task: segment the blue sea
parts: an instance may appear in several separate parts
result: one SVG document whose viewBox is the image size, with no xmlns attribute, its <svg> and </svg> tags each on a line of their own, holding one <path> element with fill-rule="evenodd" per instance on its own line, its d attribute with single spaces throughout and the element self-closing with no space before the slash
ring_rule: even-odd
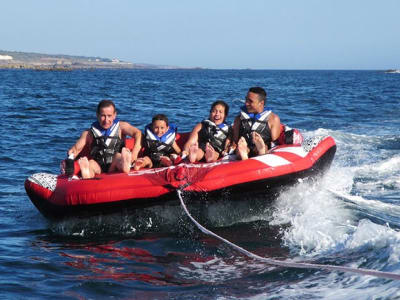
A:
<svg viewBox="0 0 400 300">
<path fill-rule="evenodd" d="M 210 104 L 217 99 L 225 100 L 230 106 L 228 121 L 232 122 L 244 100 L 248 87 L 263 86 L 268 92 L 267 106 L 280 116 L 282 122 L 299 129 L 306 136 L 331 135 L 337 143 L 337 151 L 330 170 L 320 180 L 303 182 L 289 188 L 273 199 L 268 194 L 245 197 L 240 201 L 214 201 L 195 207 L 188 201 L 188 207 L 203 225 L 225 238 L 260 256 L 274 259 L 370 269 L 400 274 L 400 74 L 389 74 L 379 71 L 203 70 L 81 70 L 65 72 L 22 70 L 0 70 L 0 117 L 2 130 L 0 148 L 0 299 L 400 299 L 400 281 L 346 272 L 276 267 L 246 256 L 218 240 L 199 231 L 184 213 L 178 202 L 141 209 L 135 211 L 52 222 L 44 218 L 31 203 L 24 189 L 24 180 L 36 172 L 59 173 L 59 164 L 66 156 L 66 152 L 79 136 L 95 119 L 96 104 L 102 99 L 111 99 L 116 103 L 119 117 L 142 130 L 155 113 L 166 113 L 181 131 L 190 131 L 195 124 L 208 116 Z"/>
</svg>

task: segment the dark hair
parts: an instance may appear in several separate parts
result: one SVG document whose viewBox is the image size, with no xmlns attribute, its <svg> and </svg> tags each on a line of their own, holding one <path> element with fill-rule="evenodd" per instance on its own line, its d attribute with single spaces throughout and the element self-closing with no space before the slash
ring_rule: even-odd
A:
<svg viewBox="0 0 400 300">
<path fill-rule="evenodd" d="M 99 114 L 100 114 L 100 110 L 103 108 L 111 106 L 114 108 L 114 112 L 116 112 L 116 108 L 115 105 L 112 100 L 108 100 L 104 99 L 106 100 L 102 100 L 98 103 L 96 113 Z"/>
<path fill-rule="evenodd" d="M 225 122 L 226 117 L 227 118 L 229 111 L 229 105 L 225 102 L 221 100 L 218 100 L 213 103 L 212 104 L 210 110 L 210 114 L 212 111 L 215 107 L 215 106 L 220 105 L 224 107 L 225 112 L 225 116 L 223 121 Z"/>
<path fill-rule="evenodd" d="M 169 126 L 169 122 L 168 117 L 164 114 L 158 114 L 154 116 L 153 116 L 152 120 L 152 124 L 156 121 L 158 120 L 165 121 L 166 125 Z"/>
<path fill-rule="evenodd" d="M 267 93 L 266 92 L 263 88 L 259 87 L 252 87 L 250 88 L 249 88 L 248 92 L 250 92 L 254 93 L 258 95 L 260 101 L 265 101 L 267 97 Z"/>
</svg>

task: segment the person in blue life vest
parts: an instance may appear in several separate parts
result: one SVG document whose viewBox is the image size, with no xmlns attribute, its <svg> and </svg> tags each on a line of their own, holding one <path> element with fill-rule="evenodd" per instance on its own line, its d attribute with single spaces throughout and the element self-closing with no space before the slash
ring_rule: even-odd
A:
<svg viewBox="0 0 400 300">
<path fill-rule="evenodd" d="M 182 152 L 180 148 L 175 141 L 177 129 L 175 125 L 169 122 L 168 117 L 163 114 L 157 114 L 152 118 L 152 122 L 145 127 L 145 133 L 142 142 L 144 149 L 145 156 L 137 160 L 134 167 L 134 170 L 138 170 L 142 168 L 147 168 L 168 166 L 172 165 L 172 161 Z"/>
<path fill-rule="evenodd" d="M 97 174 L 109 172 L 120 171 L 125 173 L 129 173 L 132 163 L 136 161 L 141 147 L 141 131 L 127 122 L 117 120 L 117 113 L 115 105 L 112 100 L 101 100 L 98 104 L 96 112 L 97 121 L 92 124 L 90 129 L 84 131 L 76 143 L 67 151 L 70 158 L 76 158 L 85 146 L 89 146 L 90 157 L 81 157 L 78 161 L 80 167 L 82 179 L 93 178 Z M 126 136 L 134 137 L 135 143 L 132 152 L 127 148 L 123 147 L 123 141 Z"/>
<path fill-rule="evenodd" d="M 196 125 L 193 129 L 187 141 L 184 146 L 184 150 L 182 152 L 182 157 L 188 157 L 189 161 L 192 163 L 202 160 L 204 158 L 206 162 L 215 162 L 217 159 L 226 155 L 231 144 L 232 127 L 225 122 L 229 112 L 229 108 L 228 104 L 221 100 L 216 100 L 211 106 L 209 117 Z"/>
<path fill-rule="evenodd" d="M 271 111 L 265 108 L 267 95 L 265 90 L 260 87 L 251 87 L 248 91 L 245 101 L 245 106 L 242 107 L 239 115 L 235 118 L 233 126 L 233 139 L 237 146 L 236 149 L 236 154 L 240 159 L 245 160 L 252 156 L 256 156 L 266 154 L 268 150 L 273 146 L 273 142 L 277 140 L 281 133 L 281 124 L 279 116 L 275 114 Z"/>
</svg>

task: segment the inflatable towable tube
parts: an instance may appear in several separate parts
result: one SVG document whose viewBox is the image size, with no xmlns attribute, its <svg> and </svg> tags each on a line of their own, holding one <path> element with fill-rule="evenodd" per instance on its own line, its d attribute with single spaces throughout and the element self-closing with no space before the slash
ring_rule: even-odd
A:
<svg viewBox="0 0 400 300">
<path fill-rule="evenodd" d="M 32 202 L 44 216 L 54 219 L 90 213 L 108 213 L 122 209 L 149 206 L 171 200 L 177 200 L 175 190 L 182 187 L 186 192 L 199 195 L 206 199 L 212 199 L 223 194 L 241 195 L 252 193 L 263 193 L 293 185 L 303 178 L 310 177 L 317 177 L 331 165 L 336 149 L 336 144 L 331 136 L 320 136 L 303 140 L 302 144 L 284 145 L 276 146 L 267 154 L 251 158 L 245 161 L 233 160 L 230 156 L 213 163 L 183 163 L 173 166 L 135 171 L 131 170 L 128 174 L 121 173 L 101 174 L 92 179 L 73 179 L 79 177 L 41 173 L 32 174 L 25 182 L 25 189 Z"/>
</svg>

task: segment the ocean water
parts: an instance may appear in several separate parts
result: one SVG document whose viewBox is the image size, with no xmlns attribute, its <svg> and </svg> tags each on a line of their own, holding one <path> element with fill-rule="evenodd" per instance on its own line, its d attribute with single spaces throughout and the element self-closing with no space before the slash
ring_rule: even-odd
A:
<svg viewBox="0 0 400 300">
<path fill-rule="evenodd" d="M 247 257 L 219 241 L 200 232 L 185 215 L 178 203 L 137 210 L 133 212 L 51 222 L 45 219 L 31 203 L 24 189 L 24 181 L 29 175 L 39 172 L 59 173 L 59 162 L 65 158 L 67 150 L 95 118 L 95 109 L 99 100 L 107 98 L 115 101 L 119 118 L 143 129 L 154 113 L 166 113 L 181 131 L 187 131 L 208 115 L 210 104 L 217 99 L 224 99 L 231 107 L 228 121 L 233 121 L 250 86 L 263 86 L 268 92 L 267 106 L 280 116 L 282 122 L 299 129 L 306 136 L 331 135 L 337 143 L 336 156 L 329 171 L 317 181 L 301 183 L 284 191 L 275 199 L 266 201 L 268 195 L 250 196 L 239 201 L 214 202 L 198 207 L 189 207 L 204 225 L 225 238 L 262 257 L 370 269 L 400 274 L 400 74 L 388 74 L 378 71 L 273 71 L 251 70 L 103 70 L 60 72 L 21 70 L 0 70 L 0 89 L 2 137 L 0 147 L 0 299 L 400 299 L 400 281 L 350 273 L 276 267 Z"/>
</svg>

